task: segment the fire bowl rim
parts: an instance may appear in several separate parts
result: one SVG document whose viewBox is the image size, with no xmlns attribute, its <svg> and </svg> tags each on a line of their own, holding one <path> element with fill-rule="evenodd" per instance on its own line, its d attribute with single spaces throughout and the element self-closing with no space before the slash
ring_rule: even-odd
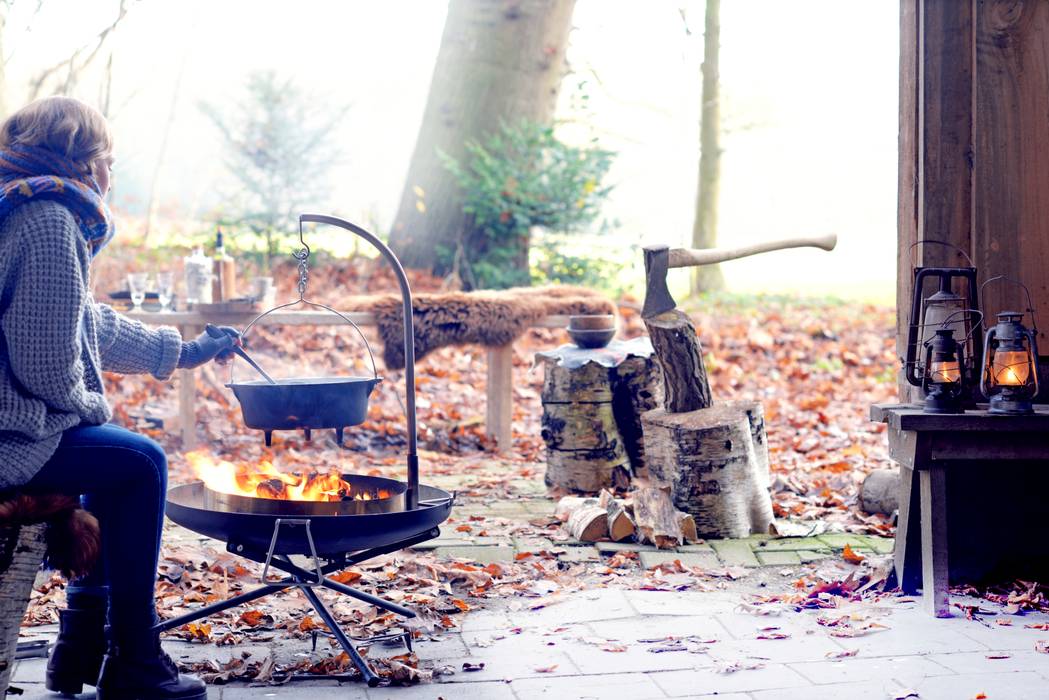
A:
<svg viewBox="0 0 1049 700">
<path fill-rule="evenodd" d="M 297 501 L 221 493 L 210 489 L 201 479 L 203 499 L 198 507 L 215 512 L 290 517 L 341 516 L 386 513 L 405 510 L 406 502 L 407 483 L 392 478 L 355 474 L 341 473 L 342 478 L 353 485 L 360 485 L 365 488 L 376 488 L 389 491 L 391 495 L 386 499 L 337 501 Z"/>
</svg>

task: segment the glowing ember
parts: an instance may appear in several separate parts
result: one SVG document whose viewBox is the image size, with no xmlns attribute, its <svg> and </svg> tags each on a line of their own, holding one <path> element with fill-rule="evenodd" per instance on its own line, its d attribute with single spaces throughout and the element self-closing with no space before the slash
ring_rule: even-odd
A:
<svg viewBox="0 0 1049 700">
<path fill-rule="evenodd" d="M 206 487 L 215 492 L 241 496 L 298 501 L 340 501 L 348 499 L 367 500 L 390 498 L 390 494 L 384 490 L 371 491 L 355 489 L 353 485 L 344 480 L 337 469 L 321 472 L 288 473 L 277 470 L 271 462 L 264 460 L 257 464 L 235 463 L 215 458 L 203 451 L 194 451 L 186 454 L 187 460 Z"/>
</svg>

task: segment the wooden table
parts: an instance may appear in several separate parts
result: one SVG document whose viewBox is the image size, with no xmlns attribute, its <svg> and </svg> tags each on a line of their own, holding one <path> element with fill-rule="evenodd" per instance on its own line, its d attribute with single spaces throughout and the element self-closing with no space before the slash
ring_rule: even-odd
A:
<svg viewBox="0 0 1049 700">
<path fill-rule="evenodd" d="M 512 343 L 503 347 L 487 348 L 486 431 L 503 450 L 511 445 L 511 437 L 513 384 L 512 380 L 513 352 Z M 205 314 L 195 311 L 153 312 L 149 311 L 125 312 L 128 317 L 153 325 L 170 325 L 179 329 L 184 338 L 192 338 L 201 333 L 205 324 L 227 325 L 242 328 L 258 316 L 258 312 L 214 313 Z M 181 437 L 184 450 L 196 448 L 196 420 L 195 416 L 196 370 L 181 370 L 179 382 L 179 408 Z M 327 311 L 282 311 L 273 312 L 260 321 L 260 325 L 337 325 L 346 323 L 340 317 Z M 548 328 L 565 328 L 569 317 L 561 315 L 542 318 L 533 327 Z M 343 312 L 345 316 L 360 326 L 375 326 L 374 314 L 365 312 Z"/>
<path fill-rule="evenodd" d="M 913 594 L 921 587 L 926 611 L 938 617 L 950 617 L 948 581 L 975 580 L 995 570 L 999 565 L 1038 568 L 1048 563 L 1044 507 L 1049 470 L 1049 407 L 1040 405 L 1032 416 L 989 415 L 983 407 L 960 414 L 925 414 L 918 405 L 873 405 L 870 418 L 888 425 L 889 453 L 901 469 L 899 516 L 894 553 L 896 578 L 904 593 Z"/>
</svg>

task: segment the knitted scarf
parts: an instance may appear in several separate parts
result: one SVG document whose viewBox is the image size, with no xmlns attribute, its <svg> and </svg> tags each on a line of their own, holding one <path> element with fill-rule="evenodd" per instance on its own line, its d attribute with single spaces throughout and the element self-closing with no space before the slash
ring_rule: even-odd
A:
<svg viewBox="0 0 1049 700">
<path fill-rule="evenodd" d="M 113 236 L 114 232 L 111 215 L 104 201 L 98 184 L 92 176 L 79 173 L 71 161 L 47 149 L 16 146 L 0 151 L 0 221 L 20 205 L 29 201 L 45 199 L 57 201 L 72 212 L 93 255 L 103 248 Z"/>
</svg>

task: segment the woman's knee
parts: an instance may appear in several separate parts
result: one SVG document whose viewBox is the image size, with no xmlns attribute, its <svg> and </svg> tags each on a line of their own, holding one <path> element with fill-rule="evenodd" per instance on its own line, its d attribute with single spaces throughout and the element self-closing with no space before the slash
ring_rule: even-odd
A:
<svg viewBox="0 0 1049 700">
<path fill-rule="evenodd" d="M 155 484 L 161 494 L 165 493 L 167 482 L 167 459 L 162 447 L 155 441 L 143 435 L 132 433 L 121 447 L 129 452 L 130 464 L 135 480 L 145 480 Z"/>
</svg>

